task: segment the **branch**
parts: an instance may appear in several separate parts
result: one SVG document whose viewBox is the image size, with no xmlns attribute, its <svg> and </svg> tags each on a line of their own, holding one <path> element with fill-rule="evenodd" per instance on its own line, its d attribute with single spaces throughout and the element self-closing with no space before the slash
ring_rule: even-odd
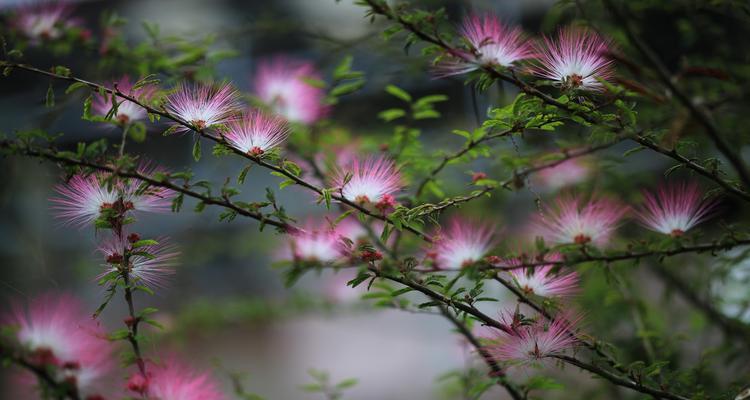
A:
<svg viewBox="0 0 750 400">
<path fill-rule="evenodd" d="M 519 392 L 517 388 L 505 379 L 505 374 L 503 370 L 493 358 L 479 342 L 466 325 L 455 316 L 444 306 L 440 306 L 440 311 L 456 328 L 477 351 L 491 370 L 493 374 L 499 378 L 497 383 L 505 388 L 509 395 L 515 400 L 522 400 L 526 398 Z"/>
<path fill-rule="evenodd" d="M 0 357 L 9 361 L 29 371 L 55 391 L 58 395 L 58 399 L 65 400 L 63 399 L 79 400 L 81 399 L 75 387 L 63 382 L 59 382 L 52 376 L 48 370 L 43 367 L 38 366 L 31 363 L 26 360 L 21 356 L 11 351 L 11 349 L 4 344 L 0 344 Z"/>
<path fill-rule="evenodd" d="M 136 171 L 124 171 L 114 167 L 83 160 L 61 156 L 52 150 L 38 149 L 22 146 L 17 148 L 22 152 L 20 154 L 44 159 L 69 165 L 85 167 L 100 171 L 111 173 L 121 177 L 137 179 L 156 187 L 163 187 L 199 200 L 207 204 L 218 205 L 234 211 L 241 215 L 260 221 L 263 224 L 271 225 L 290 233 L 299 231 L 301 229 L 287 223 L 270 219 L 261 213 L 250 211 L 225 198 L 221 198 L 211 197 L 194 191 L 185 186 L 179 185 L 166 180 L 158 180 L 142 174 Z M 17 143 L 5 140 L 0 142 L 0 149 L 14 149 Z"/>
<path fill-rule="evenodd" d="M 323 190 L 297 176 L 284 168 L 267 163 L 260 158 L 242 152 L 231 146 L 221 137 L 212 135 L 177 117 L 163 109 L 159 110 L 143 103 L 133 97 L 121 92 L 118 88 L 111 89 L 96 83 L 72 76 L 61 75 L 56 73 L 47 71 L 28 65 L 4 61 L 0 61 L 0 66 L 11 67 L 20 69 L 62 80 L 84 84 L 93 89 L 114 95 L 129 101 L 150 113 L 161 116 L 187 128 L 201 136 L 229 148 L 234 153 L 258 165 L 280 174 L 301 186 L 313 191 L 322 196 Z M 369 216 L 380 220 L 392 225 L 397 225 L 387 216 L 372 212 L 364 207 L 339 195 L 332 194 L 331 198 Z M 430 236 L 410 226 L 402 225 L 405 230 L 409 231 L 428 243 L 433 241 Z"/>
<path fill-rule="evenodd" d="M 610 372 L 590 364 L 583 362 L 576 358 L 564 355 L 556 355 L 552 357 L 590 372 L 607 380 L 616 385 L 634 390 L 646 394 L 659 398 L 674 400 L 689 400 L 689 398 L 669 392 L 649 387 L 632 380 L 621 377 Z"/>
<path fill-rule="evenodd" d="M 656 72 L 660 80 L 689 111 L 693 116 L 704 128 L 706 133 L 719 151 L 728 159 L 746 188 L 750 188 L 750 174 L 739 155 L 732 151 L 729 144 L 725 142 L 721 134 L 709 115 L 695 104 L 672 80 L 669 72 L 655 53 L 639 38 L 618 7 L 613 4 L 610 0 L 604 0 L 604 3 L 624 30 L 629 40 Z"/>
<path fill-rule="evenodd" d="M 507 75 L 489 66 L 483 66 L 482 70 L 494 78 L 513 84 L 525 93 L 540 99 L 545 103 L 579 117 L 590 124 L 598 124 L 602 122 L 590 115 L 573 109 L 569 106 L 558 101 L 550 96 L 518 79 L 515 74 Z M 370 7 L 373 13 L 381 15 L 388 19 L 396 22 L 422 40 L 437 45 L 453 56 L 461 58 L 465 57 L 462 52 L 457 51 L 439 37 L 431 35 L 421 30 L 414 24 L 406 20 L 391 9 L 387 3 L 376 0 L 364 0 Z M 633 140 L 660 153 L 672 158 L 703 176 L 712 180 L 732 193 L 741 197 L 746 201 L 750 201 L 750 196 L 743 190 L 735 187 L 704 168 L 677 154 L 673 151 L 662 148 L 654 144 L 647 144 L 640 141 L 651 141 L 642 136 L 637 136 Z M 708 118 L 693 105 L 710 125 L 714 126 Z M 746 182 L 742 179 L 746 186 L 750 188 L 750 179 Z M 741 166 L 741 160 L 736 160 Z M 715 136 L 720 140 L 720 136 Z"/>
</svg>

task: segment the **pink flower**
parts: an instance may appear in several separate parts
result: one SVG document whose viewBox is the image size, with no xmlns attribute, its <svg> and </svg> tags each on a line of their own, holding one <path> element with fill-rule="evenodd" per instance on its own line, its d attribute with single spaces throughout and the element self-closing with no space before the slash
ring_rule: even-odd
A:
<svg viewBox="0 0 750 400">
<path fill-rule="evenodd" d="M 523 320 L 518 314 L 511 312 L 503 316 L 504 330 L 495 330 L 494 343 L 490 344 L 485 347 L 490 354 L 499 361 L 522 366 L 536 364 L 548 358 L 563 354 L 567 350 L 572 348 L 578 343 L 573 333 L 576 326 L 580 321 L 580 317 L 575 316 L 571 318 L 560 316 L 551 321 L 542 320 L 534 321 Z"/>
<path fill-rule="evenodd" d="M 240 110 L 239 93 L 228 84 L 223 84 L 216 87 L 203 85 L 199 86 L 182 85 L 168 98 L 166 106 L 170 113 L 184 121 L 189 123 L 199 130 L 209 128 L 228 123 Z M 185 132 L 191 130 L 182 125 L 174 123 L 178 132 Z"/>
<path fill-rule="evenodd" d="M 283 116 L 291 122 L 298 122 L 306 124 L 312 124 L 324 116 L 327 110 L 322 101 L 325 94 L 324 90 L 305 82 L 304 78 L 321 79 L 319 74 L 312 63 L 293 60 L 282 57 L 260 63 L 258 71 L 254 79 L 254 85 L 256 93 L 260 99 L 268 105 L 277 113 Z"/>
<path fill-rule="evenodd" d="M 613 62 L 608 56 L 609 50 L 609 43 L 593 31 L 575 28 L 567 28 L 559 31 L 556 40 L 544 37 L 544 46 L 536 46 L 540 64 L 532 70 L 536 75 L 556 82 L 566 89 L 579 89 L 597 91 L 603 90 L 603 86 L 597 79 L 609 79 L 614 75 Z"/>
<path fill-rule="evenodd" d="M 536 216 L 535 222 L 546 240 L 559 244 L 580 244 L 593 243 L 600 246 L 606 244 L 623 216 L 629 208 L 606 198 L 592 199 L 582 206 L 582 199 L 575 197 L 566 198 L 562 197 L 557 200 L 557 207 L 553 209 L 546 206 L 545 214 Z"/>
<path fill-rule="evenodd" d="M 75 25 L 74 21 L 69 18 L 74 8 L 71 5 L 63 1 L 58 1 L 20 7 L 13 23 L 13 24 L 20 32 L 34 43 L 37 43 L 43 40 L 53 40 L 61 37 L 66 29 Z"/>
<path fill-rule="evenodd" d="M 473 264 L 483 259 L 486 254 L 494 245 L 494 229 L 488 224 L 478 225 L 456 218 L 450 221 L 447 230 L 439 233 L 437 240 L 430 255 L 434 256 L 435 262 L 438 268 L 455 270 L 460 269 Z"/>
<path fill-rule="evenodd" d="M 658 192 L 654 194 L 644 191 L 644 206 L 636 213 L 642 225 L 651 230 L 676 237 L 680 236 L 709 217 L 717 204 L 716 199 L 704 199 L 698 185 L 694 183 L 683 183 L 679 184 L 666 185 L 659 188 Z"/>
<path fill-rule="evenodd" d="M 355 158 L 347 168 L 336 171 L 333 180 L 334 186 L 340 188 L 342 197 L 350 201 L 362 204 L 374 204 L 379 208 L 383 206 L 392 206 L 395 202 L 393 195 L 401 189 L 401 176 L 394 162 L 384 156 L 375 157 L 371 156 L 364 159 Z"/>
<path fill-rule="evenodd" d="M 302 230 L 288 235 L 287 245 L 281 251 L 279 255 L 281 259 L 292 259 L 296 261 L 330 263 L 340 260 L 344 254 L 344 247 L 340 237 L 340 233 L 330 227 L 327 221 L 316 221 L 311 219 L 306 222 Z"/>
<path fill-rule="evenodd" d="M 121 125 L 129 124 L 128 123 L 145 119 L 148 116 L 146 110 L 140 106 L 130 101 L 117 98 L 118 102 L 118 106 L 117 113 L 112 118 Z M 112 84 L 112 89 L 116 85 L 119 91 L 140 101 L 148 103 L 156 90 L 153 86 L 145 86 L 134 90 L 130 79 L 127 75 L 121 78 L 117 82 Z M 111 95 L 108 94 L 104 96 L 97 94 L 92 105 L 95 112 L 103 116 L 107 115 L 112 107 Z"/>
<path fill-rule="evenodd" d="M 64 219 L 66 223 L 83 226 L 96 220 L 104 210 L 114 209 L 122 214 L 132 210 L 146 212 L 164 212 L 170 210 L 172 190 L 161 188 L 148 188 L 139 191 L 141 182 L 135 179 L 129 180 L 122 180 L 114 179 L 104 184 L 101 183 L 110 176 L 109 174 L 101 173 L 89 175 L 74 175 L 68 182 L 56 186 L 55 191 L 60 195 L 49 200 L 53 203 L 52 208 L 58 218 Z M 139 172 L 144 175 L 149 175 L 158 169 L 145 163 L 138 167 Z"/>
<path fill-rule="evenodd" d="M 241 118 L 229 122 L 228 131 L 224 136 L 229 145 L 244 153 L 255 156 L 259 156 L 277 147 L 286 140 L 289 134 L 289 130 L 285 121 L 281 118 L 267 115 L 257 109 L 246 114 Z"/>
<path fill-rule="evenodd" d="M 472 52 L 456 51 L 456 54 L 452 54 L 450 59 L 440 63 L 436 67 L 437 76 L 441 77 L 466 73 L 478 69 L 482 66 L 494 66 L 509 67 L 521 60 L 530 58 L 534 56 L 533 48 L 528 40 L 524 39 L 521 29 L 515 27 L 511 28 L 504 25 L 496 15 L 486 14 L 482 16 L 475 15 L 467 17 L 464 21 L 460 32 L 464 38 L 472 47 Z"/>
<path fill-rule="evenodd" d="M 97 392 L 99 381 L 113 369 L 113 344 L 106 339 L 106 332 L 90 316 L 83 308 L 79 301 L 70 295 L 47 294 L 35 299 L 25 308 L 16 304 L 4 319 L 4 325 L 10 325 L 18 328 L 16 335 L 17 341 L 29 351 L 28 362 L 40 367 L 52 369 L 54 378 L 60 381 L 64 380 L 74 384 L 82 396 L 94 396 Z"/>
<path fill-rule="evenodd" d="M 557 265 L 551 264 L 529 267 L 507 270 L 513 279 L 515 284 L 522 290 L 528 294 L 533 294 L 544 297 L 566 297 L 576 293 L 578 290 L 578 283 L 579 279 L 576 272 L 571 272 L 566 274 L 556 273 L 552 273 Z M 523 259 L 515 258 L 507 261 L 507 266 L 518 266 L 534 262 Z M 553 253 L 544 257 L 544 261 L 552 261 L 554 262 L 562 260 L 562 256 L 558 253 Z"/>
<path fill-rule="evenodd" d="M 226 398 L 219 388 L 219 383 L 208 373 L 196 371 L 173 357 L 168 357 L 163 363 L 155 364 L 149 364 L 147 368 L 148 376 L 146 380 L 136 382 L 145 386 L 148 399 L 169 400 L 222 400 Z"/>
<path fill-rule="evenodd" d="M 588 164 L 576 158 L 565 161 L 553 167 L 544 169 L 538 172 L 536 176 L 539 184 L 552 191 L 584 182 L 587 180 L 591 173 L 591 169 Z"/>
<path fill-rule="evenodd" d="M 100 244 L 98 251 L 102 253 L 106 262 L 102 265 L 106 268 L 96 279 L 100 279 L 108 274 L 120 271 L 124 267 L 125 255 L 129 253 L 127 268 L 130 278 L 134 283 L 151 288 L 159 288 L 164 287 L 165 283 L 170 275 L 174 274 L 174 268 L 177 264 L 179 253 L 174 246 L 170 244 L 167 238 L 158 238 L 158 244 L 133 248 L 132 244 L 140 239 L 137 235 L 130 235 L 124 234 L 120 236 L 114 235 Z M 139 254 L 134 253 L 147 253 L 151 256 Z"/>
</svg>

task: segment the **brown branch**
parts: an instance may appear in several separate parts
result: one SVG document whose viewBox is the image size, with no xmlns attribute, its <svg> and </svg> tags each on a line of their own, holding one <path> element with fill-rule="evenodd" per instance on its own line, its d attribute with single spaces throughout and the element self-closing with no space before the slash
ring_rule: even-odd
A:
<svg viewBox="0 0 750 400">
<path fill-rule="evenodd" d="M 590 115 L 573 109 L 566 104 L 561 103 L 550 96 L 518 79 L 514 74 L 508 75 L 504 74 L 490 66 L 483 66 L 482 70 L 494 78 L 513 84 L 525 93 L 540 99 L 545 103 L 577 116 L 592 124 L 598 124 L 602 122 Z M 442 48 L 447 52 L 457 57 L 464 57 L 462 52 L 457 51 L 440 38 L 421 31 L 416 25 L 406 20 L 391 9 L 388 4 L 377 0 L 364 0 L 375 14 L 379 14 L 390 20 L 395 21 L 422 40 L 436 45 Z M 672 158 L 703 176 L 715 182 L 732 193 L 739 196 L 745 200 L 750 202 L 750 195 L 742 189 L 738 189 L 733 185 L 718 177 L 716 173 L 711 173 L 703 167 L 677 154 L 672 150 L 665 149 L 655 144 L 644 144 L 651 141 L 640 135 L 632 139 L 653 150 Z M 746 186 L 750 188 L 750 183 L 743 180 Z M 707 118 L 706 122 L 711 122 Z"/>
<path fill-rule="evenodd" d="M 135 171 L 124 171 L 114 167 L 95 163 L 90 161 L 82 160 L 61 156 L 51 150 L 37 149 L 23 146 L 19 148 L 20 154 L 44 159 L 69 165 L 74 165 L 110 173 L 122 177 L 136 179 L 147 183 L 153 186 L 165 188 L 178 192 L 201 201 L 208 205 L 218 205 L 234 211 L 241 215 L 260 221 L 261 223 L 271 225 L 290 233 L 299 231 L 301 229 L 287 223 L 270 219 L 261 213 L 250 211 L 227 199 L 221 198 L 211 197 L 194 191 L 185 186 L 176 184 L 166 180 L 158 180 Z M 9 149 L 13 150 L 16 143 L 9 141 L 0 141 L 0 148 Z"/>
<path fill-rule="evenodd" d="M 498 378 L 498 385 L 502 386 L 514 400 L 522 400 L 527 397 L 522 395 L 514 385 L 507 381 L 503 370 L 488 351 L 481 344 L 465 324 L 454 315 L 444 306 L 440 306 L 439 308 L 442 315 L 452 323 L 460 334 L 465 337 L 468 342 L 475 348 L 492 372 L 492 374 Z"/>
<path fill-rule="evenodd" d="M 34 364 L 28 361 L 20 355 L 14 352 L 4 344 L 0 343 L 0 358 L 6 359 L 22 368 L 27 370 L 35 375 L 40 380 L 50 387 L 54 391 L 59 394 L 57 398 L 63 400 L 63 399 L 80 400 L 81 398 L 75 387 L 64 382 L 58 382 L 50 373 L 46 368 Z"/>
<path fill-rule="evenodd" d="M 585 370 L 605 379 L 616 385 L 634 390 L 646 394 L 659 398 L 674 400 L 689 400 L 689 397 L 679 395 L 666 391 L 657 389 L 644 385 L 633 380 L 627 379 L 591 364 L 583 362 L 576 358 L 565 355 L 556 355 L 552 357 Z"/>
<path fill-rule="evenodd" d="M 656 72 L 661 81 L 679 101 L 689 110 L 692 115 L 704 128 L 707 135 L 721 153 L 728 159 L 746 188 L 750 188 L 750 174 L 740 156 L 731 149 L 729 144 L 724 140 L 719 130 L 707 113 L 696 105 L 672 80 L 669 72 L 655 53 L 637 35 L 619 8 L 609 0 L 603 1 L 623 29 L 629 40 Z"/>
<path fill-rule="evenodd" d="M 48 76 L 56 79 L 79 83 L 86 85 L 93 89 L 111 94 L 129 101 L 137 105 L 152 114 L 158 115 L 187 128 L 205 138 L 227 147 L 234 153 L 254 163 L 277 173 L 301 186 L 313 191 L 319 195 L 323 195 L 323 190 L 297 176 L 284 168 L 270 164 L 262 159 L 243 152 L 229 145 L 222 137 L 212 135 L 202 129 L 198 128 L 163 109 L 159 110 L 143 103 L 137 99 L 120 91 L 116 88 L 111 89 L 96 83 L 72 76 L 62 75 L 23 64 L 0 61 L 0 66 L 16 68 Z M 356 210 L 371 217 L 393 225 L 396 223 L 385 215 L 375 213 L 362 206 L 339 195 L 333 193 L 331 198 Z M 403 225 L 403 228 L 428 242 L 432 242 L 432 237 L 410 226 Z"/>
</svg>

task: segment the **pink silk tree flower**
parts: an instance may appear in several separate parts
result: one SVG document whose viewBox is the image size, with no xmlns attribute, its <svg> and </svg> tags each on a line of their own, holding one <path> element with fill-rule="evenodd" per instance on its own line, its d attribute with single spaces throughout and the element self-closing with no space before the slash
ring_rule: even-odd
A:
<svg viewBox="0 0 750 400">
<path fill-rule="evenodd" d="M 344 255 L 344 247 L 341 241 L 341 236 L 339 232 L 331 228 L 326 221 L 317 221 L 312 219 L 305 222 L 302 230 L 287 235 L 287 241 L 285 246 L 281 248 L 279 255 L 280 259 L 306 262 L 323 263 L 332 263 L 342 259 Z"/>
<path fill-rule="evenodd" d="M 373 204 L 379 209 L 385 210 L 395 206 L 394 194 L 401 189 L 401 176 L 394 162 L 386 157 L 387 156 L 370 156 L 366 158 L 355 158 L 349 166 L 335 171 L 333 179 L 333 185 L 340 189 L 342 197 L 350 201 L 360 204 Z"/>
<path fill-rule="evenodd" d="M 463 23 L 460 32 L 463 37 L 472 47 L 472 52 L 456 51 L 456 55 L 451 53 L 450 58 L 437 64 L 435 70 L 437 76 L 442 77 L 470 72 L 485 66 L 493 66 L 510 67 L 520 61 L 534 57 L 533 47 L 528 40 L 524 39 L 521 29 L 504 25 L 496 15 L 486 14 L 482 16 L 473 15 L 466 18 Z"/>
<path fill-rule="evenodd" d="M 546 264 L 529 267 L 508 270 L 515 284 L 526 293 L 544 297 L 568 297 L 578 292 L 579 278 L 577 272 L 572 272 L 565 274 L 551 272 L 557 266 L 554 264 Z M 535 259 L 527 260 L 525 259 L 515 258 L 505 262 L 509 266 L 518 266 L 533 263 Z M 562 260 L 562 256 L 558 253 L 553 253 L 545 256 L 542 262 L 549 261 L 555 262 Z"/>
<path fill-rule="evenodd" d="M 544 37 L 544 45 L 537 46 L 539 65 L 532 70 L 537 76 L 554 81 L 565 89 L 578 89 L 596 91 L 603 91 L 603 86 L 597 79 L 609 80 L 614 74 L 613 62 L 609 55 L 609 42 L 593 31 L 577 28 L 567 28 L 559 31 L 556 39 Z"/>
<path fill-rule="evenodd" d="M 24 6 L 19 8 L 14 20 L 13 25 L 22 34 L 34 43 L 38 43 L 44 40 L 51 40 L 58 39 L 62 36 L 66 29 L 75 26 L 75 22 L 69 18 L 74 8 L 65 1 L 58 1 Z"/>
<path fill-rule="evenodd" d="M 656 194 L 644 191 L 644 205 L 636 213 L 641 224 L 650 230 L 675 237 L 679 237 L 708 218 L 717 205 L 716 199 L 703 199 L 703 195 L 696 183 L 682 183 L 678 184 L 666 185 L 660 187 Z"/>
<path fill-rule="evenodd" d="M 137 234 L 123 234 L 122 236 L 114 235 L 104 241 L 99 245 L 98 250 L 105 258 L 104 270 L 96 279 L 100 279 L 109 274 L 119 272 L 123 268 L 127 268 L 130 279 L 137 284 L 153 289 L 165 287 L 166 283 L 171 275 L 173 275 L 179 253 L 174 245 L 170 244 L 168 238 L 161 238 L 157 239 L 158 244 L 142 246 L 135 249 L 131 246 L 140 239 Z M 147 253 L 151 256 L 140 254 L 131 254 L 127 259 L 129 265 L 125 266 L 125 255 L 132 252 Z"/>
<path fill-rule="evenodd" d="M 535 176 L 538 184 L 552 191 L 584 182 L 591 176 L 591 168 L 588 163 L 576 158 L 562 162 L 554 167 L 546 168 L 538 172 Z"/>
<path fill-rule="evenodd" d="M 284 117 L 291 122 L 310 124 L 314 123 L 326 115 L 327 109 L 322 102 L 326 92 L 321 88 L 316 87 L 305 81 L 305 78 L 320 79 L 320 75 L 313 64 L 309 62 L 304 62 L 283 57 L 278 57 L 271 60 L 267 60 L 260 63 L 258 70 L 253 80 L 256 95 L 276 113 Z"/>
<path fill-rule="evenodd" d="M 83 226 L 96 220 L 105 209 L 116 209 L 121 212 L 135 211 L 150 212 L 169 212 L 173 191 L 162 188 L 148 188 L 143 191 L 139 191 L 140 182 L 134 179 L 128 182 L 116 181 L 102 186 L 102 182 L 108 174 L 101 174 L 83 175 L 79 174 L 72 177 L 68 182 L 56 186 L 55 190 L 59 196 L 51 198 L 53 212 L 67 224 Z M 152 171 L 153 167 L 143 166 L 141 171 Z"/>
<path fill-rule="evenodd" d="M 572 349 L 578 342 L 573 333 L 581 318 L 577 316 L 570 317 L 559 316 L 551 321 L 543 320 L 522 322 L 515 319 L 507 324 L 506 330 L 495 330 L 495 337 L 490 339 L 494 342 L 484 347 L 493 357 L 499 361 L 513 365 L 524 366 L 538 364 L 548 358 L 563 354 L 567 350 Z"/>
<path fill-rule="evenodd" d="M 116 98 L 118 102 L 117 113 L 112 118 L 121 125 L 125 125 L 131 122 L 143 120 L 147 118 L 147 111 L 140 106 L 130 101 L 120 98 Z M 133 89 L 133 84 L 127 74 L 111 85 L 111 88 L 117 87 L 119 91 L 140 101 L 148 103 L 156 90 L 154 87 L 150 86 L 141 87 L 137 89 Z M 106 116 L 112 108 L 112 104 L 111 95 L 108 94 L 104 96 L 97 93 L 93 102 L 92 107 L 96 113 L 102 116 Z"/>
<path fill-rule="evenodd" d="M 437 236 L 437 240 L 431 252 L 437 267 L 442 269 L 457 270 L 471 265 L 482 260 L 489 251 L 494 245 L 494 229 L 488 224 L 475 224 L 456 218 L 450 221 L 447 230 L 440 232 Z"/>
<path fill-rule="evenodd" d="M 71 382 L 84 399 L 99 394 L 101 380 L 114 368 L 113 344 L 107 340 L 107 332 L 99 326 L 84 309 L 79 301 L 70 295 L 62 294 L 47 294 L 33 300 L 26 308 L 15 303 L 10 313 L 3 319 L 3 325 L 17 327 L 16 336 L 18 343 L 29 350 L 28 362 L 38 367 L 51 369 L 55 380 Z M 20 381 L 35 384 L 36 380 L 21 379 Z"/>
<path fill-rule="evenodd" d="M 242 152 L 254 156 L 260 156 L 282 144 L 287 138 L 290 132 L 285 120 L 279 117 L 268 115 L 258 110 L 253 110 L 242 117 L 229 122 L 227 131 L 224 136 L 229 145 Z"/>
<path fill-rule="evenodd" d="M 221 392 L 219 383 L 210 373 L 197 371 L 174 357 L 167 357 L 162 363 L 150 363 L 147 367 L 147 377 L 135 378 L 131 377 L 129 381 L 129 388 L 140 393 L 145 393 L 147 399 L 170 400 L 224 400 L 228 398 Z"/>
<path fill-rule="evenodd" d="M 166 107 L 170 113 L 184 121 L 189 123 L 199 130 L 209 128 L 228 123 L 239 113 L 241 106 L 238 92 L 228 84 L 222 84 L 218 86 L 202 85 L 198 86 L 182 85 L 172 94 L 168 97 Z M 175 129 L 179 132 L 186 132 L 191 129 L 174 122 Z"/>
<path fill-rule="evenodd" d="M 544 239 L 557 244 L 583 244 L 592 243 L 598 246 L 604 246 L 629 208 L 607 198 L 592 198 L 585 205 L 580 197 L 559 197 L 556 202 L 556 208 L 546 207 L 544 214 L 535 216 L 535 224 L 540 230 Z"/>
</svg>

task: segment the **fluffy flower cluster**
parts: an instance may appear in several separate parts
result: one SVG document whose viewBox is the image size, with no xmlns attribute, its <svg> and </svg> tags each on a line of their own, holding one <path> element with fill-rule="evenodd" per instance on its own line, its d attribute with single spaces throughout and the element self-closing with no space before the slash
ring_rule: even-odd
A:
<svg viewBox="0 0 750 400">
<path fill-rule="evenodd" d="M 140 106 L 128 100 L 117 99 L 118 101 L 117 111 L 113 118 L 118 124 L 123 125 L 140 120 L 144 120 L 147 116 L 146 110 Z M 153 86 L 144 86 L 133 90 L 133 83 L 128 76 L 124 76 L 117 81 L 112 83 L 111 88 L 115 87 L 121 92 L 140 101 L 148 103 L 156 90 Z M 97 93 L 92 105 L 92 107 L 96 113 L 102 116 L 106 116 L 112 108 L 112 101 L 110 95 L 102 95 Z"/>
<path fill-rule="evenodd" d="M 279 259 L 309 262 L 332 263 L 341 259 L 345 253 L 341 240 L 341 233 L 337 230 L 331 228 L 327 221 L 317 221 L 310 219 L 304 225 L 303 230 L 288 235 L 287 245 L 280 250 Z"/>
<path fill-rule="evenodd" d="M 580 197 L 562 197 L 557 200 L 556 208 L 547 208 L 545 213 L 537 216 L 536 223 L 545 239 L 550 242 L 560 244 L 583 244 L 592 243 L 600 246 L 605 245 L 627 211 L 627 207 L 607 198 L 594 198 L 585 203 Z"/>
<path fill-rule="evenodd" d="M 566 297 L 576 293 L 578 289 L 579 278 L 576 272 L 562 273 L 555 272 L 555 264 L 543 264 L 538 265 L 508 270 L 515 284 L 526 293 L 544 297 Z M 520 266 L 530 264 L 537 264 L 545 262 L 554 262 L 562 260 L 562 256 L 558 253 L 554 253 L 544 256 L 540 261 L 530 262 L 526 259 L 516 258 L 507 261 L 505 265 L 512 266 Z"/>
<path fill-rule="evenodd" d="M 534 56 L 533 48 L 528 41 L 524 39 L 521 29 L 516 27 L 511 28 L 502 23 L 497 16 L 486 14 L 482 16 L 473 15 L 466 18 L 460 30 L 463 37 L 471 46 L 471 51 L 458 53 L 439 63 L 436 67 L 436 76 L 447 76 L 466 73 L 478 69 L 483 66 L 493 66 L 510 67 L 520 61 Z"/>
<path fill-rule="evenodd" d="M 254 79 L 255 92 L 260 99 L 272 108 L 274 112 L 284 117 L 289 121 L 307 124 L 311 124 L 325 116 L 327 109 L 322 102 L 325 93 L 323 89 L 312 85 L 304 80 L 308 78 L 318 80 L 320 76 L 311 62 L 309 63 L 280 57 L 262 62 Z"/>
<path fill-rule="evenodd" d="M 173 356 L 165 357 L 166 361 L 159 363 L 148 363 L 147 376 L 135 372 L 129 379 L 127 385 L 128 389 L 149 399 L 168 400 L 221 400 L 226 398 L 219 388 L 219 383 L 208 373 L 196 371 Z"/>
<path fill-rule="evenodd" d="M 229 145 L 244 153 L 254 156 L 260 156 L 269 151 L 277 147 L 286 140 L 289 134 L 289 129 L 284 120 L 280 117 L 268 115 L 258 110 L 253 110 L 242 117 L 231 121 L 228 126 L 228 131 L 224 136 Z"/>
<path fill-rule="evenodd" d="M 102 278 L 107 275 L 125 270 L 128 274 L 130 279 L 138 284 L 154 289 L 164 286 L 167 278 L 174 273 L 173 269 L 176 265 L 179 254 L 175 246 L 171 245 L 167 238 L 160 238 L 157 244 L 147 244 L 134 249 L 133 244 L 138 242 L 141 238 L 136 234 L 124 234 L 120 235 L 114 235 L 100 244 L 98 250 L 105 258 L 104 270 L 98 278 Z"/>
<path fill-rule="evenodd" d="M 335 172 L 333 179 L 333 185 L 339 189 L 344 199 L 360 204 L 373 204 L 377 208 L 384 211 L 395 206 L 395 195 L 402 187 L 400 174 L 394 162 L 384 156 L 375 157 L 371 156 L 363 159 L 355 158 L 348 167 L 342 168 Z"/>
<path fill-rule="evenodd" d="M 493 238 L 495 234 L 494 229 L 488 224 L 480 225 L 458 219 L 454 219 L 449 222 L 448 227 L 445 231 L 438 233 L 438 239 L 432 250 L 428 252 L 428 256 L 432 258 L 436 267 L 443 269 L 457 270 L 476 263 L 484 258 L 487 253 L 494 245 Z"/>
<path fill-rule="evenodd" d="M 34 300 L 25 308 L 17 304 L 13 307 L 11 313 L 4 318 L 4 325 L 17 328 L 16 338 L 20 344 L 29 351 L 28 362 L 37 367 L 50 369 L 55 379 L 72 384 L 83 398 L 97 398 L 101 389 L 99 382 L 113 369 L 113 344 L 107 340 L 106 331 L 99 327 L 84 310 L 78 300 L 69 295 L 61 295 L 47 294 Z M 37 381 L 24 378 L 18 382 L 32 384 Z M 29 392 L 34 390 L 28 387 Z"/>
<path fill-rule="evenodd" d="M 104 210 L 111 210 L 123 214 L 130 211 L 151 212 L 165 212 L 170 210 L 173 191 L 165 188 L 149 188 L 140 191 L 140 181 L 134 180 L 111 179 L 111 175 L 109 174 L 75 175 L 67 182 L 56 186 L 55 190 L 59 196 L 51 199 L 53 212 L 66 223 L 81 226 L 91 223 L 99 217 Z M 140 174 L 150 176 L 160 169 L 143 162 L 137 169 Z"/>
<path fill-rule="evenodd" d="M 636 212 L 640 222 L 647 228 L 660 233 L 678 237 L 702 222 L 708 217 L 717 205 L 716 199 L 705 199 L 696 183 L 680 183 L 662 186 L 655 194 L 644 191 L 644 206 Z"/>
<path fill-rule="evenodd" d="M 592 31 L 579 28 L 568 28 L 560 30 L 555 38 L 544 37 L 542 41 L 535 43 L 526 39 L 519 28 L 506 26 L 494 15 L 487 14 L 469 16 L 463 23 L 459 31 L 469 46 L 468 50 L 453 49 L 436 65 L 435 72 L 438 77 L 467 73 L 483 67 L 499 66 L 506 68 L 512 67 L 525 60 L 534 60 L 535 64 L 529 70 L 539 77 L 550 80 L 566 89 L 601 91 L 604 86 L 598 81 L 611 78 L 614 72 L 611 58 L 608 56 L 610 43 Z"/>
<path fill-rule="evenodd" d="M 510 311 L 501 314 L 504 329 L 495 331 L 493 337 L 487 338 L 492 342 L 484 348 L 496 359 L 509 364 L 522 366 L 536 364 L 554 356 L 563 354 L 567 350 L 573 348 L 578 342 L 575 333 L 581 318 L 577 316 L 572 317 L 558 316 L 550 321 L 543 319 L 532 321 L 526 320 L 517 312 Z"/>
<path fill-rule="evenodd" d="M 197 86 L 184 85 L 180 87 L 168 98 L 166 106 L 170 113 L 200 130 L 227 124 L 240 112 L 241 106 L 239 99 L 239 93 L 234 88 L 227 84 L 223 84 L 216 86 L 201 85 Z M 174 123 L 175 130 L 179 132 L 188 132 L 189 128 L 180 124 Z"/>
<path fill-rule="evenodd" d="M 46 40 L 52 40 L 60 38 L 64 34 L 65 30 L 76 25 L 76 21 L 70 18 L 72 11 L 71 5 L 65 2 L 48 2 L 40 4 L 23 6 L 19 9 L 15 17 L 13 24 L 18 31 L 34 43 Z"/>
</svg>

